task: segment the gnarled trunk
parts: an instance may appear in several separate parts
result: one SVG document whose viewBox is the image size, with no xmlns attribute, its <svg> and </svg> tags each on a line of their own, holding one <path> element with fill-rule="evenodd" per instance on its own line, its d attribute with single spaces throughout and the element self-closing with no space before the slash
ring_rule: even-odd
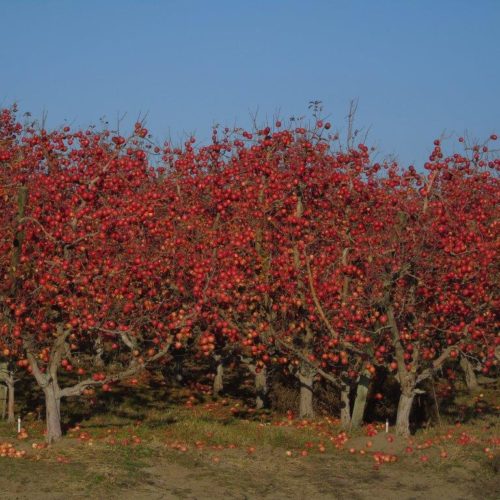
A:
<svg viewBox="0 0 500 500">
<path fill-rule="evenodd" d="M 256 409 L 263 409 L 266 405 L 268 389 L 267 382 L 267 371 L 265 366 L 260 369 L 255 369 L 255 378 L 256 400 Z"/>
<path fill-rule="evenodd" d="M 406 437 L 410 435 L 410 415 L 415 395 L 415 390 L 417 381 L 415 371 L 408 371 L 406 367 L 404 355 L 404 348 L 401 342 L 398 326 L 396 321 L 392 304 L 387 307 L 388 323 L 391 329 L 395 351 L 396 359 L 398 366 L 398 377 L 401 390 L 397 413 L 396 424 L 396 434 Z M 393 283 L 389 282 L 385 285 L 389 288 Z M 386 296 L 387 303 L 390 297 Z"/>
<path fill-rule="evenodd" d="M 101 337 L 98 336 L 94 342 L 96 354 L 94 358 L 94 362 L 96 369 L 103 369 L 105 365 L 104 358 L 103 360 L 104 352 L 104 345 Z"/>
<path fill-rule="evenodd" d="M 6 416 L 7 406 L 7 394 L 8 390 L 6 386 L 2 384 L 0 386 L 0 390 L 3 394 L 1 398 L 2 404 L 2 409 L 1 416 L 2 420 L 5 420 Z"/>
<path fill-rule="evenodd" d="M 60 439 L 62 436 L 60 408 L 61 392 L 54 382 L 49 382 L 45 388 L 43 389 L 45 397 L 46 413 L 46 424 L 47 430 L 46 441 L 50 444 Z"/>
<path fill-rule="evenodd" d="M 11 423 L 15 423 L 15 383 L 11 375 L 11 379 L 6 381 L 8 395 L 7 408 L 7 422 Z"/>
<path fill-rule="evenodd" d="M 222 391 L 223 389 L 223 383 L 224 369 L 223 364 L 220 362 L 217 364 L 215 377 L 213 383 L 213 395 L 214 397 L 218 397 Z"/>
<path fill-rule="evenodd" d="M 400 396 L 397 412 L 396 429 L 396 433 L 401 436 L 408 437 L 410 434 L 410 416 L 413 402 L 415 395 L 413 391 L 407 392 L 403 391 Z"/>
<path fill-rule="evenodd" d="M 369 389 L 369 386 L 371 379 L 368 372 L 366 372 L 361 374 L 358 381 L 357 388 L 356 396 L 351 419 L 351 428 L 358 428 L 362 425 L 366 406 L 366 402 Z"/>
<path fill-rule="evenodd" d="M 14 374 L 9 368 L 7 363 L 2 363 L 0 366 L 0 379 L 4 385 L 4 393 L 2 411 L 2 419 L 6 419 L 5 418 L 7 414 L 7 421 L 10 423 L 14 423 L 15 419 L 14 407 L 15 403 L 15 385 Z"/>
<path fill-rule="evenodd" d="M 466 384 L 469 391 L 475 391 L 479 390 L 479 386 L 476 375 L 471 364 L 465 356 L 460 356 L 460 365 L 463 371 L 464 371 Z"/>
<path fill-rule="evenodd" d="M 299 414 L 300 418 L 314 418 L 313 401 L 313 385 L 315 373 L 313 369 L 307 366 L 302 366 L 298 374 L 298 376 L 300 383 L 300 393 Z"/>
<path fill-rule="evenodd" d="M 341 396 L 340 394 L 341 402 L 341 410 L 340 415 L 342 428 L 345 430 L 349 430 L 351 423 L 350 398 L 350 392 L 351 388 L 347 380 L 343 377 L 341 380 Z"/>
</svg>

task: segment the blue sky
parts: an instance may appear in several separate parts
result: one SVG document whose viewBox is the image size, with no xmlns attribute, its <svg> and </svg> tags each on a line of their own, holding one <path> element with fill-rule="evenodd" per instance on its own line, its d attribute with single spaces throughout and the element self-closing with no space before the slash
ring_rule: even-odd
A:
<svg viewBox="0 0 500 500">
<path fill-rule="evenodd" d="M 192 131 L 202 140 L 209 138 L 211 124 L 250 126 L 250 114 L 256 112 L 261 122 L 279 112 L 282 118 L 306 114 L 309 100 L 320 99 L 334 126 L 343 129 L 350 99 L 358 97 L 357 127 L 371 127 L 367 143 L 378 146 L 379 156 L 396 153 L 403 163 L 422 163 L 430 151 L 432 140 L 443 132 L 458 135 L 467 129 L 473 137 L 483 138 L 493 132 L 500 133 L 500 0 L 302 0 L 233 1 L 227 0 L 140 1 L 124 0 L 50 1 L 0 0 L 0 107 L 18 102 L 22 111 L 31 111 L 35 117 L 47 110 L 49 126 L 58 126 L 66 120 L 79 127 L 98 122 L 103 115 L 114 125 L 119 114 L 128 112 L 121 126 L 130 127 L 140 113 L 148 113 L 147 124 L 156 137 L 171 136 L 175 141 Z M 457 143 L 450 139 L 450 149 Z"/>
</svg>

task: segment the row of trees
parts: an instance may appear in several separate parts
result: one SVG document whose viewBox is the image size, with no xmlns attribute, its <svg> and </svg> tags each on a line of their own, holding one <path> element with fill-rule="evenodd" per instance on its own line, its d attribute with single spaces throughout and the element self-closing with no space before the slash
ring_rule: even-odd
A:
<svg viewBox="0 0 500 500">
<path fill-rule="evenodd" d="M 466 144 L 462 154 L 445 155 L 438 140 L 424 169 L 402 168 L 395 163 L 372 163 L 366 145 L 337 148 L 329 123 L 316 122 L 311 128 L 282 127 L 281 123 L 253 132 L 214 129 L 211 145 L 196 147 L 194 137 L 180 147 L 152 145 L 148 131 L 138 122 L 129 138 L 107 131 L 46 130 L 17 122 L 14 110 L 3 109 L 0 116 L 0 348 L 6 378 L 22 368 L 31 374 L 45 396 L 48 442 L 61 438 L 60 403 L 65 397 L 78 396 L 95 387 L 107 388 L 144 370 L 180 358 L 187 360 L 210 358 L 217 364 L 214 391 L 220 390 L 224 364 L 232 357 L 246 363 L 256 382 L 257 406 L 264 404 L 268 366 L 281 366 L 301 380 L 300 416 L 313 417 L 313 384 L 319 376 L 329 381 L 344 402 L 341 415 L 344 426 L 361 424 L 369 381 L 378 369 L 394 374 L 401 388 L 396 427 L 399 434 L 408 434 L 411 405 L 424 380 L 431 379 L 447 360 L 458 358 L 472 386 L 478 369 L 488 374 L 498 363 L 498 209 L 500 160 L 488 148 L 497 139 L 493 134 L 482 146 Z M 350 394 L 357 395 L 351 412 Z"/>
</svg>

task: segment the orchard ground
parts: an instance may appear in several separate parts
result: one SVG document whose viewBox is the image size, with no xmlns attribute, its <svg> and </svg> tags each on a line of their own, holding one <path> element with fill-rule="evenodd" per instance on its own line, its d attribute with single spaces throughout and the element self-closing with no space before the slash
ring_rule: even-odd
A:
<svg viewBox="0 0 500 500">
<path fill-rule="evenodd" d="M 79 415 L 80 422 L 67 422 L 67 434 L 61 441 L 49 447 L 44 442 L 44 424 L 33 412 L 24 419 L 24 431 L 17 435 L 14 426 L 0 423 L 0 455 L 24 455 L 20 458 L 0 456 L 0 490 L 2 499 L 47 498 L 156 498 L 313 498 L 361 498 L 491 499 L 499 497 L 500 437 L 498 426 L 498 389 L 492 386 L 473 396 L 462 395 L 457 401 L 460 411 L 454 416 L 442 415 L 442 424 L 420 430 L 408 439 L 397 437 L 390 431 L 386 434 L 383 423 L 374 423 L 353 434 L 343 433 L 338 421 L 325 417 L 310 421 L 253 411 L 240 400 L 225 397 L 214 402 L 209 396 L 183 389 L 165 392 L 163 399 L 156 393 L 150 398 L 129 388 L 125 391 L 117 389 L 93 408 L 92 417 L 86 406 L 75 401 L 68 405 L 65 415 Z"/>
</svg>

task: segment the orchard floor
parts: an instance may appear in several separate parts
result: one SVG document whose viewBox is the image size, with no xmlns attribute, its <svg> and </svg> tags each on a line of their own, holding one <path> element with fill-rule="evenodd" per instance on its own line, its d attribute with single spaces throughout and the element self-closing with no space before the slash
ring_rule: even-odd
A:
<svg viewBox="0 0 500 500">
<path fill-rule="evenodd" d="M 47 458 L 39 463 L 1 460 L 0 485 L 3 499 L 68 499 L 72 498 L 173 499 L 214 499 L 218 498 L 243 499 L 263 498 L 276 499 L 411 499 L 489 499 L 498 498 L 499 493 L 490 470 L 456 465 L 436 469 L 434 464 L 418 467 L 405 463 L 386 466 L 375 472 L 369 461 L 344 459 L 329 454 L 321 457 L 284 460 L 281 453 L 257 453 L 249 459 L 237 453 L 219 453 L 221 461 L 216 465 L 198 456 L 186 455 L 181 458 L 167 454 L 146 456 L 144 451 L 118 459 L 101 455 L 91 458 L 72 457 L 72 463 L 61 465 Z"/>
<path fill-rule="evenodd" d="M 500 499 L 500 448 L 499 421 L 497 415 L 481 416 L 465 424 L 449 425 L 420 431 L 408 440 L 386 433 L 382 426 L 369 426 L 347 437 L 334 420 L 324 419 L 312 422 L 274 418 L 246 410 L 236 401 L 202 402 L 191 398 L 185 403 L 163 409 L 153 408 L 134 413 L 117 408 L 72 425 L 63 439 L 49 448 L 43 446 L 43 423 L 35 419 L 25 421 L 26 435 L 17 436 L 14 427 L 0 423 L 0 452 L 9 442 L 16 451 L 26 452 L 23 458 L 0 457 L 0 499 L 72 499 L 81 498 L 104 499 L 325 499 Z"/>
</svg>

